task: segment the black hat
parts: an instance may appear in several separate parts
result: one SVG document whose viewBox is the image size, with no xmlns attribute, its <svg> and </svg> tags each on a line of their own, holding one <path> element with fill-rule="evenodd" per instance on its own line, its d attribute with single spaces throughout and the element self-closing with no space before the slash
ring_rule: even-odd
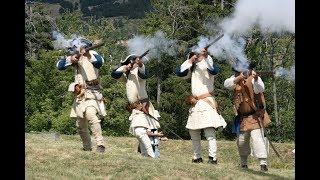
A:
<svg viewBox="0 0 320 180">
<path fill-rule="evenodd" d="M 134 61 L 138 56 L 134 54 L 132 54 L 128 56 L 127 57 L 119 63 L 121 63 L 121 65 L 126 65 L 130 63 L 133 63 Z"/>
<path fill-rule="evenodd" d="M 93 45 L 91 41 L 90 41 L 86 39 L 82 38 L 80 39 L 81 45 L 83 45 L 84 48 L 87 48 L 92 46 Z"/>
<path fill-rule="evenodd" d="M 248 70 L 249 69 L 250 70 L 254 70 L 256 67 L 256 63 L 252 62 L 249 64 Z"/>
<path fill-rule="evenodd" d="M 81 47 L 87 48 L 92 46 L 93 45 L 92 42 L 84 38 L 75 38 L 71 40 L 70 45 L 72 46 L 68 47 L 68 50 L 74 53 L 80 50 L 80 46 Z"/>
</svg>

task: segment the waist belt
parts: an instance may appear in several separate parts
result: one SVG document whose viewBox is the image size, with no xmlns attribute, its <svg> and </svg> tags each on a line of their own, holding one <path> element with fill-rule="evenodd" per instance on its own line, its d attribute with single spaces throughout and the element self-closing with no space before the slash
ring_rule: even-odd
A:
<svg viewBox="0 0 320 180">
<path fill-rule="evenodd" d="M 251 112 L 243 114 L 240 114 L 240 117 L 246 117 L 252 115 L 256 113 L 255 111 L 251 111 Z"/>
<path fill-rule="evenodd" d="M 96 79 L 89 81 L 87 80 L 85 81 L 87 85 L 92 86 L 98 85 L 99 83 L 97 79 Z"/>
<path fill-rule="evenodd" d="M 148 113 L 149 104 L 149 100 L 150 99 L 147 98 L 143 99 L 133 103 L 128 103 L 127 107 L 126 108 L 130 113 L 132 110 L 133 109 L 139 110 L 145 112 L 147 115 Z"/>
<path fill-rule="evenodd" d="M 211 93 L 206 93 L 199 96 L 195 96 L 195 97 L 197 100 L 204 99 L 204 98 L 213 96 L 213 92 L 209 92 Z"/>
</svg>

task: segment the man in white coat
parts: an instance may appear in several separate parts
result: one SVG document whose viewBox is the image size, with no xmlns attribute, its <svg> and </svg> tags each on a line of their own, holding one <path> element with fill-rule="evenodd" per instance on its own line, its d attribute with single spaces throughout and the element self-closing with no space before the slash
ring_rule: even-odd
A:
<svg viewBox="0 0 320 180">
<path fill-rule="evenodd" d="M 74 92 L 76 85 L 80 85 L 81 89 L 81 95 L 77 95 L 74 100 L 70 115 L 70 117 L 76 119 L 76 125 L 77 129 L 82 141 L 84 151 L 92 151 L 92 146 L 91 137 L 89 132 L 88 123 L 96 141 L 97 146 L 96 151 L 99 152 L 105 152 L 105 147 L 100 123 L 101 121 L 97 115 L 98 114 L 102 116 L 102 117 L 106 116 L 105 106 L 104 102 L 104 98 L 102 94 L 102 87 L 99 81 L 99 68 L 103 65 L 104 61 L 103 57 L 93 50 L 86 51 L 85 48 L 92 46 L 91 42 L 85 39 L 76 38 L 71 43 L 72 51 L 73 55 L 64 58 L 59 60 L 56 65 L 59 70 L 64 70 L 71 66 L 73 67 L 74 71 L 74 83 L 71 83 L 68 90 Z"/>
<path fill-rule="evenodd" d="M 137 138 L 139 142 L 142 156 L 150 157 L 155 158 L 155 154 L 153 150 L 151 141 L 147 133 L 147 129 L 156 129 L 160 128 L 160 123 L 159 125 L 158 119 L 160 116 L 158 111 L 154 107 L 148 97 L 146 89 L 146 81 L 148 77 L 148 73 L 146 68 L 144 64 L 140 58 L 136 55 L 132 54 L 132 55 L 127 56 L 125 60 L 121 62 L 121 66 L 118 67 L 112 70 L 111 76 L 118 81 L 126 83 L 126 93 L 128 101 L 127 110 L 132 113 L 129 118 L 130 124 L 129 132 Z"/>
<path fill-rule="evenodd" d="M 217 145 L 215 133 L 216 133 L 216 128 L 225 127 L 227 123 L 220 121 L 220 117 L 217 111 L 217 103 L 213 95 L 214 87 L 214 77 L 219 71 L 218 65 L 214 63 L 212 57 L 208 53 L 206 49 L 202 49 L 201 53 L 199 54 L 192 52 L 189 55 L 187 60 L 183 62 L 183 64 L 177 67 L 175 71 L 176 75 L 183 78 L 191 78 L 191 86 L 192 96 L 186 97 L 186 103 L 190 105 L 188 120 L 186 126 L 189 131 L 192 140 L 193 150 L 194 151 L 192 161 L 194 163 L 199 163 L 203 162 L 201 155 L 201 131 L 203 130 L 205 136 L 208 142 L 209 157 L 208 164 L 217 164 Z"/>
</svg>

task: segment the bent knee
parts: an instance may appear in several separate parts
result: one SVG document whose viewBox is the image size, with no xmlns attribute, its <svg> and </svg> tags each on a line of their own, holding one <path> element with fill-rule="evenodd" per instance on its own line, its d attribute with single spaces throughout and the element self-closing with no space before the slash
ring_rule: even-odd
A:
<svg viewBox="0 0 320 180">
<path fill-rule="evenodd" d="M 141 138 L 147 134 L 146 128 L 140 127 L 139 128 L 135 128 L 134 132 L 135 130 L 135 135 L 137 138 Z"/>
</svg>

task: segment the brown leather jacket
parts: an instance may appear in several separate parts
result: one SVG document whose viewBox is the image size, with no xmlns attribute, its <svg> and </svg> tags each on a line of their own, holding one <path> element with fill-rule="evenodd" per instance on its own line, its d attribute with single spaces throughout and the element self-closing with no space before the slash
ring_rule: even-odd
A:
<svg viewBox="0 0 320 180">
<path fill-rule="evenodd" d="M 247 79 L 242 81 L 237 84 L 233 94 L 235 114 L 240 116 L 241 120 L 240 131 L 245 131 L 262 128 L 262 122 L 265 127 L 268 126 L 271 121 L 269 116 L 265 108 L 266 106 L 265 98 L 263 93 L 255 94 L 253 90 L 252 78 L 254 77 L 250 76 Z"/>
</svg>

